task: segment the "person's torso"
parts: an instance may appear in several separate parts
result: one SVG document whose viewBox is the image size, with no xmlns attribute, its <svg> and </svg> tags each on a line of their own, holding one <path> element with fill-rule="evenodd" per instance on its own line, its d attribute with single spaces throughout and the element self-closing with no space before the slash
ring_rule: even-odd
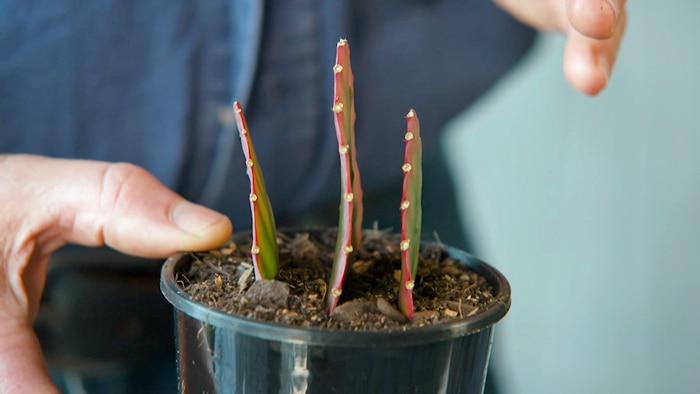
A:
<svg viewBox="0 0 700 394">
<path fill-rule="evenodd" d="M 19 0 L 0 3 L 0 153 L 33 153 L 51 156 L 130 162 L 143 166 L 179 193 L 229 214 L 239 230 L 248 224 L 247 177 L 229 106 L 233 100 L 243 101 L 275 210 L 283 224 L 319 205 L 334 204 L 338 193 L 337 152 L 331 117 L 333 55 L 338 37 L 349 38 L 356 84 L 357 140 L 363 182 L 369 192 L 400 175 L 404 113 L 414 107 L 421 118 L 427 152 L 436 149 L 438 131 L 447 120 L 469 104 L 511 66 L 531 44 L 532 32 L 513 21 L 489 2 L 456 0 L 319 1 L 265 2 L 261 0 L 181 2 L 162 0 L 109 0 L 90 2 L 67 0 L 40 3 Z"/>
</svg>

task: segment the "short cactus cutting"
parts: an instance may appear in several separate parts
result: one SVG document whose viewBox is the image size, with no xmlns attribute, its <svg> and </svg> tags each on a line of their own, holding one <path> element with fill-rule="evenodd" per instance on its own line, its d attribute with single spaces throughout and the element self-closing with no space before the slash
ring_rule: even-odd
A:
<svg viewBox="0 0 700 394">
<path fill-rule="evenodd" d="M 338 231 L 327 302 L 330 312 L 338 305 L 349 265 L 353 262 L 355 254 L 362 246 L 363 197 L 359 169 L 356 159 L 354 93 L 353 88 L 354 80 L 350 60 L 350 49 L 346 40 L 342 39 L 337 43 L 336 62 L 333 67 L 334 79 L 334 101 L 332 106 L 340 160 L 341 182 L 341 192 Z M 411 109 L 406 116 L 407 130 L 404 136 L 405 144 L 405 161 L 401 167 L 404 174 L 402 197 L 399 205 L 401 214 L 401 238 L 400 245 L 402 260 L 399 293 L 399 307 L 406 317 L 413 318 L 413 298 L 412 293 L 418 264 L 421 226 L 421 198 L 422 180 L 421 159 L 422 153 L 419 121 L 415 111 Z M 269 198 L 266 194 L 262 171 L 255 155 L 250 131 L 239 103 L 234 102 L 234 111 L 244 153 L 250 182 L 250 200 L 252 219 L 252 239 L 251 251 L 256 279 L 273 279 L 278 272 L 279 263 L 274 216 Z"/>
</svg>

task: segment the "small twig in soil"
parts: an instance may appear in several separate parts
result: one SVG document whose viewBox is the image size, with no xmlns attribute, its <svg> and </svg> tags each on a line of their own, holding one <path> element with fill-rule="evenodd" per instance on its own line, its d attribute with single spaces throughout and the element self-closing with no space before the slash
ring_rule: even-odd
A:
<svg viewBox="0 0 700 394">
<path fill-rule="evenodd" d="M 228 278 L 230 278 L 231 274 L 221 269 L 215 265 L 205 259 L 201 259 L 193 253 L 192 255 L 197 261 L 206 265 L 210 268 L 215 272 Z"/>
<path fill-rule="evenodd" d="M 250 268 L 245 270 L 238 280 L 237 283 L 241 290 L 242 291 L 246 289 L 248 280 L 250 278 L 254 271 L 252 265 Z"/>
</svg>

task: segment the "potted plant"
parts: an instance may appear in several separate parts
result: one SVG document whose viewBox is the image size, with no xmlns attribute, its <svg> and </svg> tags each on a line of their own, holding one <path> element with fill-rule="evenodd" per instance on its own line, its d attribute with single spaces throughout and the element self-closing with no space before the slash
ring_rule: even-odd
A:
<svg viewBox="0 0 700 394">
<path fill-rule="evenodd" d="M 334 113 L 341 172 L 340 220 L 337 229 L 315 228 L 278 231 L 243 112 L 238 102 L 234 107 L 250 182 L 250 201 L 253 224 L 251 232 L 236 234 L 223 248 L 205 253 L 180 253 L 166 260 L 161 275 L 161 291 L 175 308 L 180 385 L 181 392 L 214 393 L 428 393 L 439 392 L 480 393 L 483 389 L 495 322 L 506 314 L 510 306 L 510 286 L 498 271 L 466 253 L 433 241 L 421 241 L 421 193 L 422 185 L 420 124 L 415 111 L 408 111 L 405 141 L 404 181 L 400 209 L 402 223 L 399 235 L 375 228 L 362 230 L 362 191 L 355 150 L 353 80 L 347 41 L 339 40 L 334 67 Z"/>
</svg>

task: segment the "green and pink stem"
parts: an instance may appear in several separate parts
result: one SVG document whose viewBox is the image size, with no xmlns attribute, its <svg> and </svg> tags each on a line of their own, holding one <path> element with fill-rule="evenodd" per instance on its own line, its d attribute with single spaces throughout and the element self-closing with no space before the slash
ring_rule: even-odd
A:
<svg viewBox="0 0 700 394">
<path fill-rule="evenodd" d="M 402 168 L 404 175 L 402 194 L 400 206 L 401 216 L 401 239 L 400 243 L 401 257 L 401 276 L 398 299 L 399 307 L 404 315 L 412 320 L 414 314 L 413 297 L 413 291 L 419 258 L 422 211 L 421 203 L 422 189 L 422 147 L 419 120 L 414 110 L 410 110 L 406 116 L 407 122 L 407 130 L 404 137 L 405 143 L 405 156 Z"/>
<path fill-rule="evenodd" d="M 353 76 L 350 61 L 350 53 L 349 46 L 346 40 L 340 40 L 337 45 L 336 63 L 333 67 L 334 77 L 334 96 L 333 109 L 340 162 L 341 176 L 341 195 L 338 231 L 334 261 L 330 282 L 331 286 L 328 295 L 327 302 L 331 311 L 335 308 L 342 293 L 347 268 L 354 258 L 354 252 L 361 247 L 363 206 L 362 201 L 362 191 L 359 170 L 356 159 L 356 151 L 354 126 L 355 122 Z"/>
<path fill-rule="evenodd" d="M 269 197 L 266 190 L 261 168 L 257 159 L 246 120 L 239 102 L 233 102 L 234 113 L 239 132 L 250 184 L 250 192 L 249 197 L 252 221 L 252 239 L 251 252 L 256 280 L 265 279 L 269 280 L 274 279 L 279 270 L 279 256 L 276 238 L 276 228 L 274 216 Z"/>
</svg>

